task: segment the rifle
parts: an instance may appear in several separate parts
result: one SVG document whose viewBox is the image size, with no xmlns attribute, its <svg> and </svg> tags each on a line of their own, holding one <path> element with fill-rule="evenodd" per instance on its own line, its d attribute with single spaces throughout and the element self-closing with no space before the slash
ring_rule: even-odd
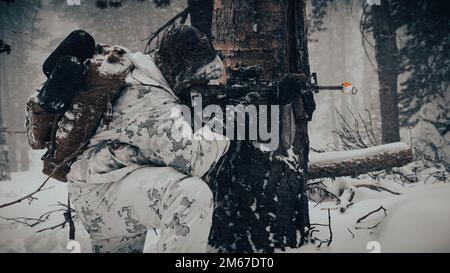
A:
<svg viewBox="0 0 450 273">
<path fill-rule="evenodd" d="M 189 98 L 185 101 L 188 106 L 193 107 L 196 98 L 202 98 L 202 107 L 213 104 L 221 106 L 242 104 L 246 105 L 250 104 L 259 105 L 289 104 L 300 96 L 309 95 L 312 99 L 312 94 L 317 93 L 323 90 L 337 90 L 346 93 L 346 84 L 331 86 L 318 86 L 317 74 L 312 72 L 310 76 L 305 74 L 293 73 L 284 74 L 281 81 L 269 81 L 261 78 L 262 70 L 261 66 L 243 66 L 235 68 L 227 68 L 229 77 L 225 85 L 208 85 L 207 82 L 196 82 L 188 86 L 189 92 Z M 357 94 L 357 89 L 351 85 L 350 93 Z M 288 81 L 287 87 L 291 87 L 285 90 L 279 87 Z"/>
</svg>

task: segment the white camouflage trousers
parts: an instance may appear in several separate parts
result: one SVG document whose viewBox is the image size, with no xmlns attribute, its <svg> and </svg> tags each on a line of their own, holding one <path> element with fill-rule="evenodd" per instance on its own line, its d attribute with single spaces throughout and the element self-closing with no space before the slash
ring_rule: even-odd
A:
<svg viewBox="0 0 450 273">
<path fill-rule="evenodd" d="M 127 146 L 117 149 L 113 149 L 109 146 L 90 148 L 74 163 L 68 176 L 69 184 L 69 194 L 79 218 L 90 235 L 93 252 L 142 252 L 144 245 L 147 231 L 156 228 L 160 229 L 159 237 L 156 248 L 157 252 L 205 252 L 212 220 L 213 205 L 212 192 L 206 183 L 199 178 L 187 176 L 170 167 L 154 167 L 136 164 L 136 152 L 132 146 Z"/>
</svg>

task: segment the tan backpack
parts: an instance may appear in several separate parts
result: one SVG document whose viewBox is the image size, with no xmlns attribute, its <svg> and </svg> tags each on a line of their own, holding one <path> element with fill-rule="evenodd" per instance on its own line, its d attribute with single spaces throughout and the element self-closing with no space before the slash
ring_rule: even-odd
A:
<svg viewBox="0 0 450 273">
<path fill-rule="evenodd" d="M 43 163 L 43 173 L 50 176 L 55 179 L 63 182 L 67 181 L 66 176 L 70 169 L 70 164 L 84 151 L 85 147 L 91 136 L 95 133 L 102 118 L 104 123 L 110 123 L 112 116 L 112 103 L 119 93 L 121 88 L 124 84 L 124 75 L 120 76 L 108 77 L 101 76 L 98 71 L 99 63 L 92 63 L 88 71 L 85 89 L 74 97 L 71 105 L 66 111 L 61 114 L 48 113 L 39 106 L 37 96 L 33 96 L 28 100 L 27 105 L 26 126 L 28 141 L 30 145 L 33 149 L 42 149 L 47 148 L 46 154 L 42 157 Z"/>
</svg>

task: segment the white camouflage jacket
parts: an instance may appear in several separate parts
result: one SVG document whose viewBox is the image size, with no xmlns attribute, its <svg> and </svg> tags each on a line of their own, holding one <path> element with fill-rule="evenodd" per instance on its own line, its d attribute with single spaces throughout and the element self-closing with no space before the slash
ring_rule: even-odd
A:
<svg viewBox="0 0 450 273">
<path fill-rule="evenodd" d="M 228 149 L 229 141 L 225 138 L 212 132 L 210 128 L 206 126 L 197 132 L 193 133 L 190 125 L 184 120 L 180 109 L 179 100 L 170 88 L 159 70 L 149 56 L 138 52 L 133 54 L 128 53 L 125 55 L 133 66 L 132 71 L 126 79 L 127 85 L 113 105 L 113 121 L 107 126 L 101 124 L 96 133 L 91 139 L 88 149 L 77 159 L 90 166 L 75 169 L 86 171 L 86 180 L 96 183 L 105 183 L 118 181 L 134 170 L 147 165 L 160 166 L 170 166 L 184 174 L 191 176 L 201 177 L 206 174 Z M 217 66 L 217 58 L 211 66 L 216 66 L 215 73 L 224 68 Z M 68 180 L 74 174 L 69 173 Z"/>
</svg>

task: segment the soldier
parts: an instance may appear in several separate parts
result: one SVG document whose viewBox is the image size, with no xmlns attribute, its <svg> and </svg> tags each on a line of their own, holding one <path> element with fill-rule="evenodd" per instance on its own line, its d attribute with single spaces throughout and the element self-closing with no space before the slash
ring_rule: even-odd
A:
<svg viewBox="0 0 450 273">
<path fill-rule="evenodd" d="M 91 139 L 88 147 L 72 165 L 67 177 L 70 196 L 78 216 L 90 235 L 94 252 L 142 252 L 144 245 L 147 231 L 154 228 L 160 228 L 160 233 L 156 248 L 158 252 L 205 252 L 212 219 L 213 205 L 212 193 L 208 185 L 201 179 L 227 151 L 229 143 L 224 137 L 217 135 L 205 126 L 198 132 L 190 132 L 191 127 L 182 116 L 179 97 L 190 81 L 207 81 L 221 76 L 224 71 L 223 66 L 211 43 L 204 34 L 189 26 L 178 26 L 165 33 L 156 56 L 157 64 L 147 55 L 140 53 L 131 53 L 125 49 L 122 57 L 130 61 L 130 72 L 125 79 L 125 86 L 120 95 L 113 105 L 112 121 L 108 124 L 101 123 L 96 133 Z M 200 134 L 204 137 L 185 137 Z M 113 63 L 109 71 L 115 71 Z M 123 65 L 123 61 L 116 65 Z"/>
<path fill-rule="evenodd" d="M 158 227 L 161 231 L 157 246 L 158 252 L 205 252 L 211 224 L 213 208 L 212 192 L 207 184 L 202 180 L 229 148 L 229 142 L 224 136 L 216 134 L 206 125 L 196 132 L 192 132 L 191 124 L 183 117 L 181 104 L 190 98 L 187 89 L 190 85 L 206 84 L 211 80 L 221 78 L 224 73 L 223 65 L 207 36 L 191 26 L 182 25 L 173 27 L 165 33 L 153 60 L 150 56 L 139 53 L 132 53 L 124 47 L 98 44 L 96 47 L 92 37 L 83 31 L 76 31 L 70 34 L 50 56 L 44 65 L 45 75 L 52 75 L 43 89 L 32 95 L 27 104 L 26 126 L 29 144 L 35 149 L 47 148 L 43 172 L 60 181 L 68 182 L 69 194 L 78 216 L 91 237 L 93 252 L 139 252 L 143 250 L 147 230 Z M 288 78 L 280 84 L 279 96 L 273 101 L 282 104 L 288 103 L 296 96 L 292 91 L 295 80 Z M 72 74 L 78 75 L 82 80 L 68 81 Z M 88 139 L 88 145 L 78 157 L 74 157 L 85 144 Z"/>
</svg>

